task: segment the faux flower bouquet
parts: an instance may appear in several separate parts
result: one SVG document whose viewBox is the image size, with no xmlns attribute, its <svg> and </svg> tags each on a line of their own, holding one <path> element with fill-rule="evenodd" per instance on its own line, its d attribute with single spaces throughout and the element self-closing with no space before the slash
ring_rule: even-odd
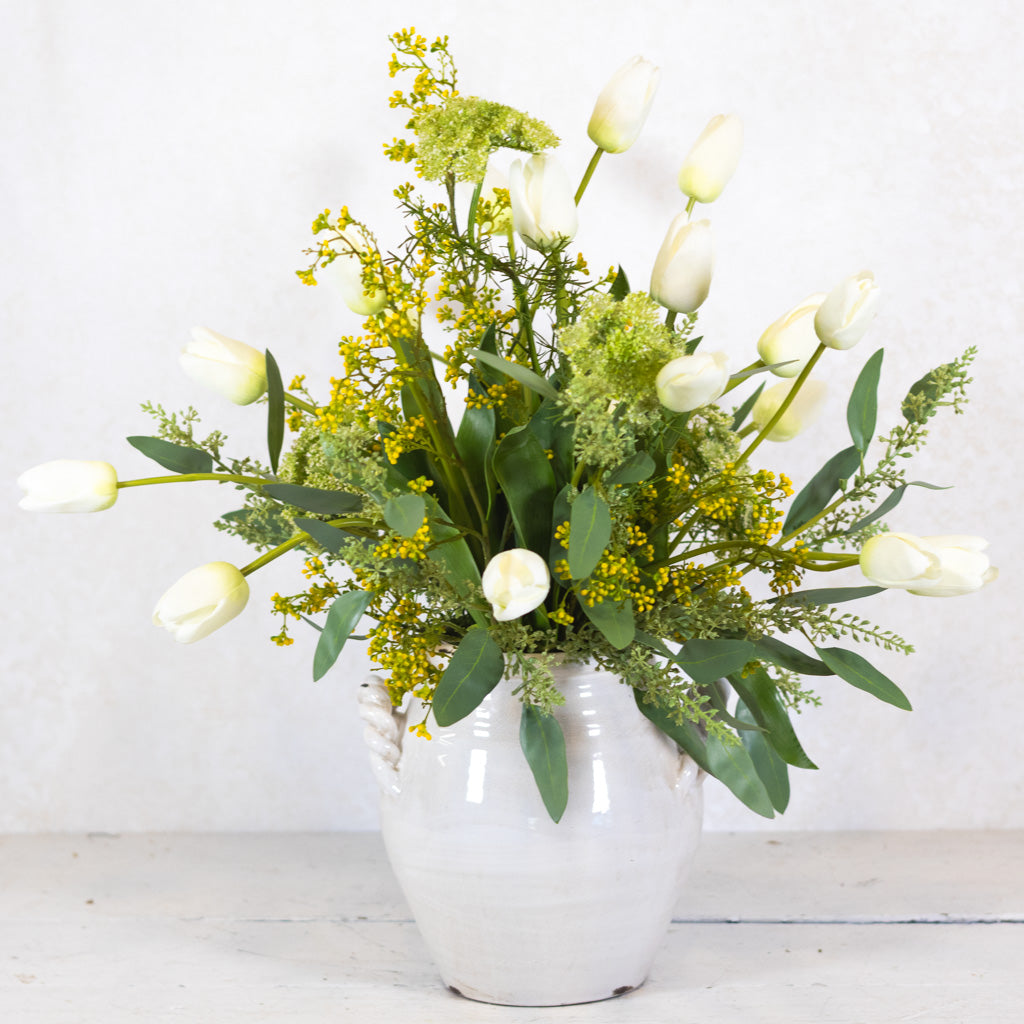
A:
<svg viewBox="0 0 1024 1024">
<path fill-rule="evenodd" d="M 245 492 L 245 503 L 215 524 L 263 552 L 247 566 L 213 563 L 188 572 L 159 601 L 153 617 L 183 643 L 201 639 L 242 611 L 248 596 L 247 576 L 292 548 L 307 552 L 301 589 L 273 598 L 284 624 L 273 640 L 290 644 L 289 623 L 303 618 L 320 628 L 313 677 L 324 676 L 362 619 L 372 661 L 387 672 L 393 701 L 415 693 L 429 712 L 412 730 L 429 739 L 430 718 L 444 728 L 470 713 L 504 677 L 521 679 L 523 748 L 549 813 L 557 821 L 567 800 L 565 757 L 551 666 L 592 660 L 632 686 L 639 709 L 754 810 L 768 817 L 788 804 L 787 766 L 813 768 L 791 725 L 790 712 L 812 698 L 800 677 L 832 674 L 902 709 L 911 706 L 898 686 L 836 638 L 910 651 L 904 640 L 839 607 L 891 587 L 933 597 L 965 594 L 994 578 L 979 537 L 886 533 L 883 523 L 908 488 L 905 460 L 924 443 L 928 421 L 941 406 L 960 410 L 972 351 L 923 375 L 909 390 L 898 422 L 876 440 L 876 396 L 883 351 L 866 359 L 847 406 L 850 442 L 794 494 L 789 478 L 763 465 L 812 422 L 824 391 L 817 364 L 859 343 L 874 315 L 878 289 L 866 271 L 806 300 L 765 329 L 750 364 L 736 372 L 694 330 L 712 279 L 712 226 L 693 211 L 717 198 L 738 165 L 743 129 L 736 116 L 714 117 L 687 156 L 678 177 L 686 208 L 672 219 L 645 291 L 633 290 L 623 269 L 597 276 L 571 247 L 588 182 L 603 154 L 627 151 L 645 122 L 658 84 L 658 69 L 637 57 L 618 70 L 599 97 L 588 130 L 597 149 L 576 191 L 552 151 L 559 141 L 545 123 L 504 105 L 459 94 L 446 38 L 431 43 L 410 29 L 394 34 L 390 72 L 413 75 L 412 89 L 392 94 L 390 106 L 407 109 L 410 136 L 384 145 L 391 161 L 412 162 L 431 193 L 403 183 L 394 193 L 408 225 L 405 239 L 387 245 L 346 208 L 317 215 L 312 264 L 298 274 L 307 285 L 329 280 L 363 321 L 360 333 L 341 338 L 339 376 L 315 399 L 299 375 L 285 387 L 274 357 L 210 330 L 197 328 L 181 359 L 187 373 L 235 403 L 267 399 L 269 464 L 226 455 L 224 435 L 197 436 L 195 411 L 170 416 L 152 405 L 158 436 L 128 439 L 172 475 L 122 481 L 107 462 L 51 462 L 23 473 L 24 508 L 92 512 L 111 506 L 123 487 L 179 481 L 219 480 Z M 837 588 L 807 586 L 809 577 L 860 564 L 868 584 Z M 503 178 L 493 166 L 500 150 L 520 151 Z M 751 388 L 760 373 L 779 382 Z"/>
</svg>

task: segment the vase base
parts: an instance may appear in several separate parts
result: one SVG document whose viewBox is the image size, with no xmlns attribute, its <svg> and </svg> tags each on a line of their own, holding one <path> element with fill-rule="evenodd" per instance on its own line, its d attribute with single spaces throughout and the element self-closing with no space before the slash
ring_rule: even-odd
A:
<svg viewBox="0 0 1024 1024">
<path fill-rule="evenodd" d="M 601 994 L 579 998 L 573 997 L 565 1000 L 531 999 L 513 999 L 506 997 L 490 997 L 480 992 L 464 991 L 452 984 L 446 984 L 447 989 L 455 995 L 473 1001 L 493 1005 L 525 1007 L 545 1007 L 583 1005 L 595 1002 L 606 1001 L 618 998 L 641 987 L 646 979 L 635 984 L 618 986 L 610 992 L 605 991 Z"/>
</svg>

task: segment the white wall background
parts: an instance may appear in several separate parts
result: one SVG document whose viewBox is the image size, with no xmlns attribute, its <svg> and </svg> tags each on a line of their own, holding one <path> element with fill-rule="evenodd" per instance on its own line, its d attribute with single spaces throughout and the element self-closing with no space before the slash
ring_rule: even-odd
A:
<svg viewBox="0 0 1024 1024">
<path fill-rule="evenodd" d="M 247 562 L 245 547 L 208 526 L 235 498 L 213 486 L 134 489 L 102 516 L 32 516 L 16 508 L 18 472 L 51 457 L 106 458 L 128 479 L 153 470 L 122 438 L 150 430 L 137 404 L 147 397 L 175 410 L 192 402 L 244 450 L 262 448 L 262 410 L 240 410 L 196 391 L 178 371 L 176 355 L 192 324 L 205 324 L 275 352 L 285 372 L 325 380 L 335 367 L 335 339 L 357 322 L 329 293 L 296 280 L 313 215 L 345 203 L 394 238 L 391 190 L 405 175 L 380 155 L 380 142 L 401 132 L 402 115 L 387 108 L 387 32 L 405 25 L 451 36 L 464 91 L 512 103 L 548 120 L 564 139 L 562 155 L 576 176 L 591 154 L 584 128 L 596 93 L 620 62 L 639 51 L 664 67 L 662 87 L 645 134 L 628 154 L 605 159 L 583 203 L 580 245 L 596 268 L 621 260 L 641 287 L 669 219 L 682 206 L 674 175 L 689 144 L 711 114 L 735 110 L 746 120 L 747 145 L 739 173 L 711 212 L 720 249 L 715 285 L 701 315 L 705 333 L 743 365 L 763 327 L 801 298 L 864 266 L 874 268 L 888 301 L 864 347 L 829 361 L 837 384 L 831 419 L 813 443 L 772 449 L 773 465 L 801 481 L 844 442 L 844 396 L 864 357 L 884 343 L 883 428 L 909 383 L 974 342 L 982 347 L 967 415 L 940 422 L 913 476 L 957 489 L 908 495 L 892 524 L 914 532 L 976 532 L 989 536 L 1004 578 L 982 593 L 950 602 L 887 594 L 862 610 L 912 638 L 920 652 L 909 660 L 878 656 L 917 706 L 909 716 L 829 679 L 819 686 L 824 703 L 797 723 L 819 773 L 796 773 L 791 811 L 776 824 L 762 822 L 709 784 L 709 828 L 1022 827 L 1020 587 L 1021 283 L 1023 13 L 1009 0 L 902 2 L 679 0 L 640 3 L 434 0 L 367 5 L 349 2 L 38 0 L 0 5 L 0 79 L 4 148 L 0 169 L 3 387 L 0 391 L 4 623 L 0 660 L 0 831 L 374 828 L 376 795 L 360 742 L 353 691 L 367 663 L 355 644 L 325 681 L 311 682 L 312 632 L 284 651 L 271 645 L 270 594 L 298 580 L 298 560 L 282 560 L 254 577 L 247 614 L 197 646 L 178 646 L 147 622 L 153 602 L 184 570 L 213 559 Z"/>
</svg>

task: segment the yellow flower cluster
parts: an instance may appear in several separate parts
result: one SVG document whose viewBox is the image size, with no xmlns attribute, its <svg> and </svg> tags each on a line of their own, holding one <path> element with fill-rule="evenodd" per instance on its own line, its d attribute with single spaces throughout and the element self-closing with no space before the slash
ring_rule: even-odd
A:
<svg viewBox="0 0 1024 1024">
<path fill-rule="evenodd" d="M 368 648 L 368 652 L 375 666 L 390 673 L 388 688 L 393 704 L 400 704 L 404 694 L 409 691 L 423 700 L 429 700 L 443 670 L 436 662 L 435 656 L 439 639 L 423 628 L 424 609 L 410 596 L 400 598 L 388 611 L 373 605 L 369 611 L 380 619 L 371 632 Z"/>
<path fill-rule="evenodd" d="M 426 434 L 426 419 L 421 416 L 415 416 L 399 426 L 394 432 L 384 436 L 383 441 L 385 452 L 389 462 L 394 465 L 404 452 L 426 448 L 428 444 L 428 438 Z"/>
<path fill-rule="evenodd" d="M 405 537 L 398 534 L 393 534 L 386 537 L 377 544 L 374 549 L 374 557 L 381 559 L 399 558 L 414 560 L 421 560 L 425 558 L 427 549 L 431 539 L 430 534 L 429 520 L 425 517 L 423 524 L 412 537 Z"/>
</svg>

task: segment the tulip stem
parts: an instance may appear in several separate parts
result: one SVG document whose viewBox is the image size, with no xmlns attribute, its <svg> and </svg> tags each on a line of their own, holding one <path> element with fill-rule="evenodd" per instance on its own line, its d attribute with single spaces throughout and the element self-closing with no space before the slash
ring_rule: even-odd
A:
<svg viewBox="0 0 1024 1024">
<path fill-rule="evenodd" d="M 665 322 L 665 326 L 670 330 L 674 330 L 674 325 L 678 314 L 676 310 L 668 309 L 666 313 Z"/>
<path fill-rule="evenodd" d="M 599 162 L 604 150 L 598 146 L 588 165 L 574 198 L 574 202 L 578 206 L 582 197 Z"/>
<path fill-rule="evenodd" d="M 820 342 L 817 348 L 806 364 L 774 415 L 760 431 L 752 443 L 739 457 L 734 464 L 737 468 L 748 460 L 750 456 L 759 446 L 780 420 L 794 400 L 798 392 L 810 374 L 814 366 L 826 349 Z"/>
<path fill-rule="evenodd" d="M 697 202 L 696 198 L 691 196 L 688 201 L 686 208 L 686 212 L 688 216 L 691 214 L 693 209 Z"/>
<path fill-rule="evenodd" d="M 117 487 L 121 488 L 157 484 L 211 480 L 223 482 L 231 482 L 261 487 L 274 481 L 263 478 L 224 473 L 185 473 L 159 477 L 143 478 L 133 480 L 117 481 Z"/>
<path fill-rule="evenodd" d="M 242 575 L 247 576 L 289 550 L 299 546 L 311 538 L 308 533 L 301 532 L 294 535 L 287 541 L 268 551 L 240 569 Z"/>
</svg>

